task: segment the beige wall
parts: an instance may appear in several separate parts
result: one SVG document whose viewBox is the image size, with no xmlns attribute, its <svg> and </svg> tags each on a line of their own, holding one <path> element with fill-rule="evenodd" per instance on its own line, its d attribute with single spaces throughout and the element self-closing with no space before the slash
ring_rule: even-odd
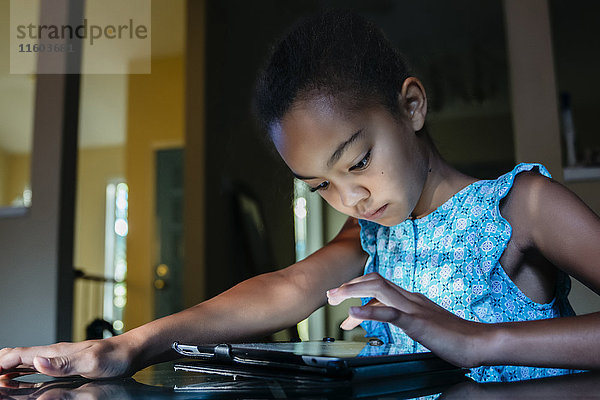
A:
<svg viewBox="0 0 600 400">
<path fill-rule="evenodd" d="M 18 197 L 22 197 L 24 189 L 30 185 L 30 154 L 11 154 L 0 149 L 0 207 L 11 205 L 12 201 Z"/>
<path fill-rule="evenodd" d="M 98 148 L 80 149 L 78 155 L 78 170 L 75 227 L 74 260 L 75 267 L 82 270 L 87 274 L 98 276 L 104 276 L 104 269 L 106 198 L 106 190 L 107 184 L 116 179 L 124 179 L 124 146 L 112 146 Z M 103 286 L 97 283 L 78 280 L 75 282 L 74 295 L 73 340 L 85 340 L 85 326 L 95 319 L 102 317 Z"/>
<path fill-rule="evenodd" d="M 113 179 L 124 179 L 124 146 L 119 146 L 84 149 L 79 151 L 76 209 L 74 262 L 76 267 L 84 269 L 88 273 L 100 275 L 104 275 L 104 247 L 106 200 L 106 186 Z"/>
<path fill-rule="evenodd" d="M 8 172 L 7 157 L 5 151 L 0 147 L 0 207 L 7 205 L 7 200 L 5 200 L 6 185 L 7 173 Z"/>
<path fill-rule="evenodd" d="M 182 56 L 152 60 L 152 73 L 147 75 L 130 75 L 128 89 L 128 111 L 126 157 L 126 176 L 129 187 L 129 232 L 127 240 L 128 256 L 128 267 L 127 278 L 128 298 L 124 318 L 125 330 L 150 322 L 154 317 L 153 270 L 158 260 L 155 218 L 155 153 L 158 148 L 184 147 L 184 61 Z"/>
<path fill-rule="evenodd" d="M 6 182 L 6 200 L 10 202 L 18 197 L 22 197 L 24 190 L 31 185 L 30 184 L 31 158 L 29 154 L 11 154 L 8 158 L 8 174 Z"/>
</svg>

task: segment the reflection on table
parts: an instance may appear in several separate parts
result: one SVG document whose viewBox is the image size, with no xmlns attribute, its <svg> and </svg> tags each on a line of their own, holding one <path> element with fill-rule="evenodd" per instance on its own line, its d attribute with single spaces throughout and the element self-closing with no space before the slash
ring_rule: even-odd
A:
<svg viewBox="0 0 600 400">
<path fill-rule="evenodd" d="M 503 383 L 476 383 L 458 374 L 439 373 L 426 376 L 418 376 L 363 382 L 345 382 L 309 383 L 267 379 L 245 378 L 174 371 L 173 362 L 156 365 L 139 372 L 131 378 L 92 381 L 80 378 L 50 379 L 38 374 L 7 381 L 0 381 L 0 399 L 138 399 L 209 399 L 220 398 L 233 399 L 304 398 L 337 399 L 345 398 L 378 399 L 388 398 L 401 399 L 419 398 L 446 399 L 471 399 L 586 398 L 600 397 L 600 372 L 588 372 L 542 379 Z"/>
</svg>

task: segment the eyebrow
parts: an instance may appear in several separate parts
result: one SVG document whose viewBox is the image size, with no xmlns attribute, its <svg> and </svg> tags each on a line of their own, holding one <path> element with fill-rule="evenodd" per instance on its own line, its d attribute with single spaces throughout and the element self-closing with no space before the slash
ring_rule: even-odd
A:
<svg viewBox="0 0 600 400">
<path fill-rule="evenodd" d="M 327 162 L 327 166 L 330 167 L 334 165 L 342 156 L 349 146 L 360 138 L 364 131 L 361 129 L 355 133 L 347 140 L 340 144 Z M 307 180 L 316 179 L 316 177 L 307 177 L 299 175 L 292 171 L 292 174 L 298 179 L 303 180 Z"/>
<path fill-rule="evenodd" d="M 302 180 L 307 180 L 316 179 L 316 177 L 306 177 L 299 175 L 292 171 L 292 175 L 293 174 L 295 178 Z"/>
<path fill-rule="evenodd" d="M 334 165 L 342 156 L 349 146 L 356 141 L 361 137 L 363 133 L 363 129 L 360 130 L 353 134 L 349 139 L 344 142 L 340 144 L 327 163 L 327 166 L 330 167 Z"/>
</svg>

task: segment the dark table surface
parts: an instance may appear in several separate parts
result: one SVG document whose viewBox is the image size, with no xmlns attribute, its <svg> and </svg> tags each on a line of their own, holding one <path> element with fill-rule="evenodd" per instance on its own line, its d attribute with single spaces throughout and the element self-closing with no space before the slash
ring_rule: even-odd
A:
<svg viewBox="0 0 600 400">
<path fill-rule="evenodd" d="M 0 384 L 0 399 L 67 399 L 71 400 L 116 399 L 283 399 L 287 398 L 344 399 L 350 398 L 373 399 L 431 398 L 450 399 L 574 399 L 600 399 L 600 372 L 588 372 L 552 378 L 516 382 L 479 384 L 455 374 L 440 374 L 427 377 L 420 376 L 404 379 L 395 378 L 381 381 L 324 383 L 313 383 L 244 378 L 174 371 L 174 362 L 157 365 L 138 372 L 131 378 L 95 381 L 78 378 L 51 380 L 42 375 L 33 375 Z"/>
</svg>

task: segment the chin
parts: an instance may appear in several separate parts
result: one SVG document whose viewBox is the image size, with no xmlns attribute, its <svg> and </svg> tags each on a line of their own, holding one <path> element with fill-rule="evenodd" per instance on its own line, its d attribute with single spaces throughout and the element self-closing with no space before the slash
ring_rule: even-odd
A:
<svg viewBox="0 0 600 400">
<path fill-rule="evenodd" d="M 373 222 L 377 223 L 382 226 L 391 227 L 400 224 L 408 219 L 410 212 L 404 210 L 400 210 L 400 212 L 394 212 L 395 210 L 389 208 L 385 212 L 390 215 L 383 215 L 381 219 Z"/>
<path fill-rule="evenodd" d="M 399 224 L 403 222 L 408 218 L 404 218 L 398 217 L 400 218 L 387 217 L 389 218 L 383 218 L 374 222 L 380 225 L 388 227 L 392 227 Z"/>
<path fill-rule="evenodd" d="M 403 220 L 397 222 L 393 222 L 386 220 L 384 221 L 378 221 L 375 223 L 379 223 L 377 224 L 388 227 L 392 227 L 399 224 L 403 222 Z"/>
</svg>

